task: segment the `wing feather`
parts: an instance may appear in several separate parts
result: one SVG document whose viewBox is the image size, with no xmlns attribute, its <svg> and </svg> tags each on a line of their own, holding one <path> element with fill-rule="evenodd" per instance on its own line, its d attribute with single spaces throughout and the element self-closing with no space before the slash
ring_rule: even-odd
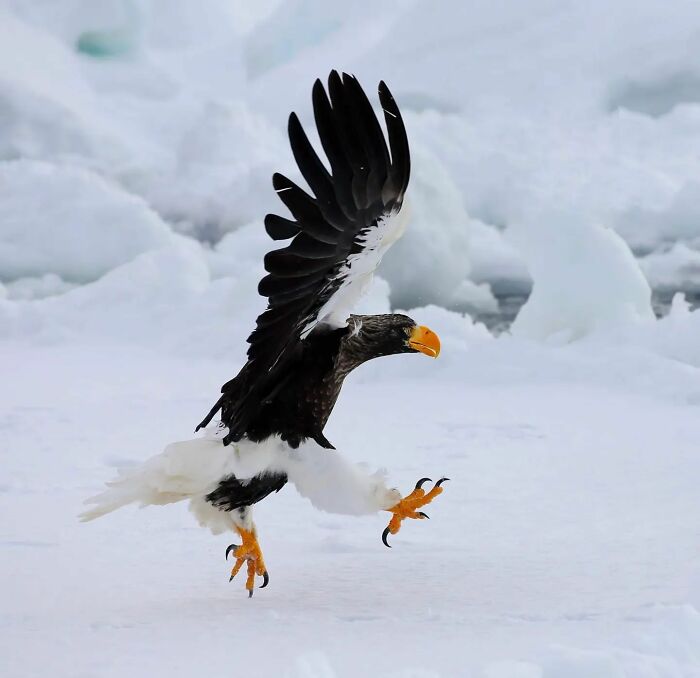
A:
<svg viewBox="0 0 700 678">
<path fill-rule="evenodd" d="M 403 220 L 398 217 L 410 176 L 410 156 L 407 135 L 398 106 L 384 82 L 380 83 L 378 91 L 387 131 L 385 135 L 370 102 L 355 76 L 331 71 L 327 91 L 318 79 L 312 89 L 314 120 L 328 165 L 323 162 L 313 147 L 295 113 L 290 114 L 288 130 L 293 156 L 310 190 L 311 195 L 280 173 L 273 174 L 273 186 L 293 219 L 267 214 L 264 227 L 273 240 L 292 239 L 286 247 L 269 252 L 263 261 L 268 274 L 259 282 L 259 293 L 268 298 L 268 309 L 257 318 L 256 327 L 249 337 L 248 362 L 236 379 L 235 399 L 226 400 L 226 391 L 218 404 L 222 409 L 222 419 L 229 429 L 225 443 L 240 439 L 263 400 L 284 377 L 308 334 L 316 329 L 345 326 L 352 305 L 369 282 L 384 252 L 403 232 Z"/>
<path fill-rule="evenodd" d="M 410 177 L 410 154 L 407 136 L 403 120 L 395 100 L 385 83 L 381 81 L 379 85 L 378 92 L 387 128 L 391 153 L 390 181 L 385 184 L 383 191 L 387 191 L 390 195 L 395 192 L 400 196 L 399 200 L 402 200 Z"/>
<path fill-rule="evenodd" d="M 300 232 L 298 224 L 294 221 L 272 214 L 267 214 L 264 221 L 265 228 L 269 236 L 274 240 L 285 240 L 293 237 Z"/>
<path fill-rule="evenodd" d="M 332 177 L 317 155 L 310 143 L 296 115 L 292 113 L 289 120 L 288 131 L 291 147 L 296 161 L 307 183 L 315 196 L 318 209 L 327 223 L 341 230 L 349 225 L 349 219 L 341 210 L 335 194 Z"/>
<path fill-rule="evenodd" d="M 339 204 L 345 215 L 351 221 L 355 219 L 357 211 L 352 193 L 352 169 L 343 148 L 335 123 L 333 110 L 327 94 L 320 80 L 317 80 L 313 89 L 312 96 L 315 122 L 322 146 L 330 164 L 334 185 L 335 194 Z"/>
<path fill-rule="evenodd" d="M 288 247 L 283 249 L 274 251 L 267 254 L 264 259 L 264 265 L 266 270 L 273 275 L 284 278 L 294 278 L 303 277 L 318 272 L 327 271 L 332 264 L 333 260 L 328 258 L 318 259 L 306 257 L 298 254 L 292 253 Z"/>
</svg>

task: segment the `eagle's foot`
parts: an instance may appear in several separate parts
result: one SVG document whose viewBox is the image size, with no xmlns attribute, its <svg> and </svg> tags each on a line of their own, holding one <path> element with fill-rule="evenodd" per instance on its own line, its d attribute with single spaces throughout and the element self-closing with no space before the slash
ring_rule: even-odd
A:
<svg viewBox="0 0 700 678">
<path fill-rule="evenodd" d="M 441 486 L 448 478 L 442 477 L 427 494 L 422 487 L 426 482 L 431 482 L 431 478 L 423 478 L 417 482 L 414 491 L 405 497 L 394 506 L 388 509 L 393 515 L 388 525 L 382 533 L 382 541 L 388 547 L 390 547 L 387 538 L 389 534 L 395 535 L 400 529 L 402 521 L 406 518 L 417 519 L 426 519 L 430 517 L 418 509 L 433 501 L 444 490 Z"/>
<path fill-rule="evenodd" d="M 236 561 L 231 571 L 230 582 L 239 571 L 245 562 L 247 564 L 247 572 L 246 587 L 250 597 L 252 597 L 255 584 L 255 575 L 263 577 L 263 582 L 260 588 L 266 587 L 269 582 L 269 577 L 255 531 L 249 531 L 239 527 L 235 527 L 244 542 L 240 545 L 234 544 L 229 545 L 226 550 L 226 558 L 228 559 L 229 554 L 233 551 Z"/>
</svg>

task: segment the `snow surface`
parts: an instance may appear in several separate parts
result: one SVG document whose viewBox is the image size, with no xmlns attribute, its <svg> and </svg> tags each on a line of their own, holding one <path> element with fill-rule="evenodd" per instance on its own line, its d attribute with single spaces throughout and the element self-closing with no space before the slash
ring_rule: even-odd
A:
<svg viewBox="0 0 700 678">
<path fill-rule="evenodd" d="M 636 345 L 601 334 L 562 348 L 504 336 L 499 339 L 441 309 L 412 310 L 413 316 L 443 332 L 443 353 L 437 362 L 418 356 L 388 358 L 351 376 L 326 432 L 346 457 L 387 468 L 391 481 L 407 491 L 419 476 L 447 474 L 453 481 L 428 511 L 433 520 L 405 525 L 388 551 L 378 539 L 387 517 L 352 518 L 319 513 L 289 487 L 256 507 L 255 515 L 272 584 L 248 602 L 240 582 L 229 583 L 223 552 L 230 540 L 199 529 L 184 505 L 124 510 L 87 526 L 76 521 L 83 502 L 119 467 L 139 463 L 174 439 L 185 439 L 236 362 L 155 349 L 103 342 L 45 344 L 6 342 L 1 345 L 3 372 L 13 389 L 3 390 L 3 582 L 2 655 L 6 676 L 43 676 L 48 663 L 55 676 L 190 675 L 206 666 L 211 675 L 228 675 L 232 667 L 255 675 L 348 676 L 369 668 L 377 676 L 450 675 L 545 676 L 697 676 L 700 665 L 700 563 L 698 557 L 698 367 L 656 350 L 659 331 L 684 336 L 698 366 L 697 313 L 681 312 L 635 329 Z"/>
<path fill-rule="evenodd" d="M 155 0 L 6 1 L 0 10 L 0 453 L 5 471 L 0 484 L 0 670 L 3 676 L 286 676 L 295 677 L 655 678 L 700 677 L 700 417 L 700 317 L 679 294 L 662 320 L 650 313 L 650 290 L 697 292 L 700 243 L 700 70 L 700 6 L 693 0 L 466 2 L 267 0 L 255 2 Z M 326 432 L 346 460 L 385 472 L 389 483 L 407 492 L 421 476 L 452 478 L 423 521 L 404 525 L 388 551 L 379 540 L 389 515 L 351 517 L 319 512 L 290 486 L 255 507 L 255 517 L 272 582 L 249 601 L 222 558 L 230 539 L 201 530 L 183 504 L 140 510 L 130 507 L 88 525 L 77 522 L 85 498 L 99 491 L 117 468 L 137 465 L 175 440 L 185 440 L 245 358 L 245 339 L 263 305 L 255 290 L 268 248 L 261 217 L 280 207 L 269 182 L 273 170 L 296 177 L 284 130 L 290 108 L 310 124 L 310 85 L 333 67 L 355 72 L 369 90 L 384 77 L 404 110 L 414 158 L 407 236 L 389 253 L 358 312 L 382 313 L 397 305 L 441 335 L 442 353 L 436 362 L 417 355 L 382 358 L 350 375 Z M 499 295 L 528 292 L 534 290 L 510 331 L 496 337 L 462 310 L 494 313 Z"/>
</svg>

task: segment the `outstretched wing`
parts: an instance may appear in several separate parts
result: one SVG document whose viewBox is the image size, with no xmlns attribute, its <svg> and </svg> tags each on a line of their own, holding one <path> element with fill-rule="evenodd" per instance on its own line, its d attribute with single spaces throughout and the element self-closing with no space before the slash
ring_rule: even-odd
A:
<svg viewBox="0 0 700 678">
<path fill-rule="evenodd" d="M 258 318 L 256 328 L 249 338 L 248 358 L 273 364 L 292 336 L 299 341 L 320 322 L 344 327 L 353 302 L 361 294 L 387 247 L 401 235 L 401 222 L 397 217 L 409 179 L 410 163 L 407 135 L 399 110 L 384 82 L 379 84 L 379 96 L 388 131 L 390 154 L 382 130 L 369 101 L 355 77 L 333 71 L 329 78 L 329 99 L 319 79 L 313 87 L 314 117 L 322 145 L 330 165 L 330 173 L 312 147 L 296 115 L 292 113 L 289 119 L 289 137 L 295 160 L 313 194 L 313 198 L 284 175 L 274 174 L 273 186 L 295 220 L 291 220 L 275 215 L 267 215 L 265 222 L 266 231 L 275 240 L 293 238 L 287 247 L 270 252 L 265 258 L 266 275 L 259 284 L 259 293 L 269 298 L 268 309 Z"/>
<path fill-rule="evenodd" d="M 248 361 L 236 383 L 236 401 L 227 403 L 222 416 L 230 430 L 229 441 L 243 437 L 251 411 L 283 377 L 286 365 L 298 352 L 300 343 L 317 326 L 341 327 L 346 325 L 352 305 L 365 289 L 384 252 L 402 234 L 403 224 L 398 215 L 409 180 L 410 160 L 407 136 L 400 112 L 387 86 L 381 81 L 378 90 L 388 134 L 388 147 L 383 131 L 368 99 L 355 77 L 331 71 L 327 93 L 319 79 L 313 87 L 313 105 L 316 128 L 330 168 L 325 166 L 310 143 L 296 115 L 290 114 L 288 129 L 291 147 L 298 166 L 311 191 L 310 195 L 281 173 L 273 175 L 273 186 L 294 219 L 269 214 L 265 220 L 265 228 L 273 240 L 292 239 L 286 247 L 269 252 L 263 262 L 268 273 L 259 283 L 259 293 L 268 298 L 268 309 L 258 317 L 256 327 L 249 338 Z"/>
</svg>

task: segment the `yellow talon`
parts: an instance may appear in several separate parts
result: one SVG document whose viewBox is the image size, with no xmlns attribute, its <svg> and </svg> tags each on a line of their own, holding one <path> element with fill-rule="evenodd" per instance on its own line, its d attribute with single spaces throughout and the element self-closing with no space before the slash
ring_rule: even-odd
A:
<svg viewBox="0 0 700 678">
<path fill-rule="evenodd" d="M 407 518 L 416 519 L 426 519 L 430 517 L 421 511 L 417 511 L 417 509 L 433 501 L 437 496 L 443 492 L 442 483 L 450 479 L 447 478 L 441 478 L 430 491 L 426 493 L 422 486 L 425 482 L 429 482 L 430 478 L 423 478 L 417 483 L 413 492 L 405 497 L 394 506 L 388 509 L 393 515 L 387 527 L 382 534 L 382 541 L 387 547 L 391 547 L 388 543 L 387 538 L 389 534 L 396 534 L 400 529 L 402 521 Z"/>
<path fill-rule="evenodd" d="M 263 577 L 263 583 L 260 588 L 264 588 L 269 583 L 269 577 L 255 531 L 249 531 L 236 526 L 236 530 L 241 537 L 243 543 L 239 546 L 231 544 L 226 551 L 226 557 L 233 550 L 236 561 L 231 571 L 230 582 L 241 569 L 245 561 L 247 564 L 247 577 L 245 586 L 252 598 L 256 574 Z"/>
</svg>

